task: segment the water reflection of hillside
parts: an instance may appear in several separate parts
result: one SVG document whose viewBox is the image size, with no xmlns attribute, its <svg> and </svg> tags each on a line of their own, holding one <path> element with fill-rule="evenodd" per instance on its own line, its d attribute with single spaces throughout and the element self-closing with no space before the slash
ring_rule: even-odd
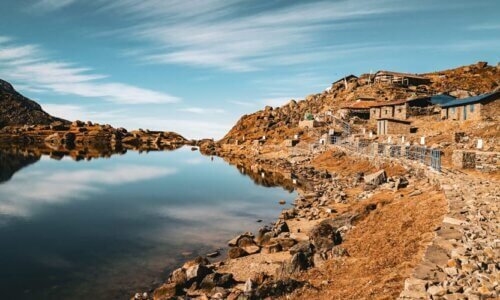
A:
<svg viewBox="0 0 500 300">
<path fill-rule="evenodd" d="M 79 161 L 84 160 L 88 161 L 101 158 L 109 158 L 114 155 L 125 155 L 129 149 L 120 147 L 101 147 L 74 149 L 70 149 L 62 148 L 54 149 L 50 147 L 17 147 L 13 146 L 9 147 L 0 147 L 0 183 L 10 180 L 14 174 L 23 168 L 39 161 L 42 156 L 45 156 L 55 160 L 60 160 L 66 157 L 70 158 L 75 161 Z M 286 177 L 284 174 L 261 169 L 253 169 L 240 163 L 232 162 L 227 162 L 231 165 L 237 168 L 240 173 L 251 178 L 255 184 L 267 187 L 281 187 L 290 192 L 293 192 L 297 186 L 290 177 Z M 176 149 L 142 149 L 138 148 L 133 150 L 138 152 L 165 151 L 172 151 Z"/>
<path fill-rule="evenodd" d="M 36 163 L 40 159 L 40 155 L 38 155 L 31 153 L 20 152 L 14 151 L 10 152 L 8 151 L 0 150 L 0 183 L 10 180 L 15 173 L 24 167 Z"/>
<path fill-rule="evenodd" d="M 285 174 L 264 169 L 260 168 L 252 168 L 251 166 L 247 166 L 239 162 L 230 161 L 226 160 L 226 162 L 233 166 L 237 168 L 240 173 L 241 174 L 249 177 L 253 180 L 255 184 L 260 185 L 266 187 L 281 187 L 290 192 L 293 192 L 298 186 L 289 175 L 288 178 Z"/>
</svg>

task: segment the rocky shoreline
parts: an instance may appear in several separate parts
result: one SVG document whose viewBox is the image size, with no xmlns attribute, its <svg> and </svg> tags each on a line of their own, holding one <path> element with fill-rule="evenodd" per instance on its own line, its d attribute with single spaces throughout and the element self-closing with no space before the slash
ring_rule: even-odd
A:
<svg viewBox="0 0 500 300">
<path fill-rule="evenodd" d="M 129 131 L 124 128 L 115 128 L 110 125 L 103 125 L 90 122 L 75 121 L 71 123 L 60 121 L 56 121 L 46 125 L 6 126 L 0 129 L 0 143 L 6 145 L 44 149 L 45 153 L 84 151 L 87 149 L 93 149 L 97 151 L 104 152 L 120 153 L 128 149 L 140 151 L 152 151 L 173 150 L 186 145 L 196 146 L 198 141 L 192 140 L 188 140 L 178 134 L 171 132 L 145 130 L 139 129 L 140 130 Z"/>
<path fill-rule="evenodd" d="M 249 166 L 248 168 L 258 174 L 265 171 L 282 174 L 284 178 L 289 178 L 297 188 L 299 194 L 292 208 L 284 210 L 275 223 L 263 227 L 256 233 L 243 233 L 228 242 L 227 257 L 223 260 L 212 259 L 219 253 L 213 253 L 187 262 L 181 267 L 173 271 L 165 283 L 150 293 L 140 292 L 134 295 L 133 299 L 258 299 L 288 297 L 299 299 L 316 292 L 330 282 L 324 280 L 319 284 L 307 278 L 308 274 L 322 268 L 333 261 L 342 261 L 350 258 L 349 249 L 343 247 L 343 242 L 350 232 L 381 205 L 369 203 L 371 198 L 387 191 L 398 197 L 423 197 L 436 194 L 442 195 L 442 192 L 434 192 L 438 183 L 430 181 L 421 166 L 404 165 L 397 161 L 369 161 L 372 173 L 354 172 L 352 176 L 323 170 L 314 163 L 319 156 L 327 156 L 336 161 L 352 155 L 341 149 L 332 150 L 332 146 L 318 147 L 311 151 L 308 147 L 304 147 L 299 155 L 296 150 L 293 155 L 278 155 L 273 158 L 262 155 L 252 155 L 250 150 L 241 151 L 234 146 L 215 144 L 207 141 L 201 144 L 200 150 L 206 154 L 217 154 L 230 163 Z M 407 268 L 397 287 L 397 296 L 403 289 L 403 283 L 424 256 L 425 249 L 430 242 L 429 237 L 442 221 L 443 211 L 435 221 L 431 231 L 421 241 L 420 250 L 415 252 L 414 265 Z M 431 290 L 425 290 L 427 298 L 434 297 Z M 395 174 L 388 175 L 391 169 L 400 170 Z M 318 296 L 318 299 L 329 299 L 324 296 Z"/>
</svg>

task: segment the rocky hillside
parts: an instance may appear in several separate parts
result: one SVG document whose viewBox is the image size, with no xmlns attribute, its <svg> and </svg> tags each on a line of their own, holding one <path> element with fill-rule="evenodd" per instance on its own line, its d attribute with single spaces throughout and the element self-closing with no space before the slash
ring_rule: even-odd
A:
<svg viewBox="0 0 500 300">
<path fill-rule="evenodd" d="M 365 74 L 345 80 L 339 80 L 328 89 L 320 93 L 307 96 L 304 100 L 297 101 L 292 100 L 287 104 L 279 108 L 268 107 L 252 114 L 243 116 L 220 142 L 225 143 L 249 143 L 264 136 L 269 140 L 277 143 L 298 133 L 302 133 L 297 126 L 306 113 L 316 114 L 330 111 L 340 118 L 339 110 L 342 106 L 350 104 L 360 98 L 371 98 L 377 101 L 386 101 L 406 99 L 443 93 L 448 93 L 458 98 L 462 98 L 492 91 L 498 88 L 500 84 L 500 71 L 498 67 L 490 66 L 483 62 L 454 69 L 418 75 L 431 79 L 431 83 L 426 85 L 410 86 L 404 86 L 392 84 L 376 84 L 369 82 L 370 74 Z"/>
<path fill-rule="evenodd" d="M 0 79 L 0 127 L 16 125 L 47 125 L 55 121 L 61 121 L 68 124 L 69 122 L 52 116 L 45 112 L 38 103 L 23 96 L 14 89 L 12 85 L 5 81 Z"/>
</svg>

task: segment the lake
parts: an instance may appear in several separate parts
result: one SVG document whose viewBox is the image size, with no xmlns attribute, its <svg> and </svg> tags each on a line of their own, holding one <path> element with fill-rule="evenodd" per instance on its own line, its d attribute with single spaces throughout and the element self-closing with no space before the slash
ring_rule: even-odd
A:
<svg viewBox="0 0 500 300">
<path fill-rule="evenodd" d="M 261 174 L 245 175 L 242 169 L 228 164 L 221 159 L 204 156 L 187 148 L 182 148 L 175 151 L 141 153 L 130 151 L 122 155 L 77 162 L 68 157 L 56 161 L 47 156 L 38 157 L 0 152 L 0 290 L 5 298 L 26 299 L 127 299 L 136 291 L 146 290 L 165 279 L 166 274 L 187 259 L 202 255 L 224 246 L 234 235 L 246 231 L 254 231 L 264 224 L 275 221 L 283 207 L 278 202 L 283 199 L 290 203 L 295 197 L 295 193 L 278 186 L 272 187 L 263 180 Z"/>
</svg>

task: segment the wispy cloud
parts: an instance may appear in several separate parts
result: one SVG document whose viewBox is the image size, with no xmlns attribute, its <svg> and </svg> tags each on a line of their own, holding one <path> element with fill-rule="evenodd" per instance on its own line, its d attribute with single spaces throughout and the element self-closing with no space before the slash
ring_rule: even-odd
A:
<svg viewBox="0 0 500 300">
<path fill-rule="evenodd" d="M 255 105 L 255 103 L 254 102 L 250 102 L 234 100 L 231 100 L 227 102 L 241 106 L 248 107 L 254 107 Z"/>
<path fill-rule="evenodd" d="M 472 30 L 476 31 L 481 30 L 500 30 L 500 23 L 481 23 L 483 24 L 478 24 L 472 25 L 467 27 L 468 30 Z"/>
<path fill-rule="evenodd" d="M 227 112 L 223 109 L 210 108 L 194 107 L 185 107 L 187 108 L 182 108 L 178 109 L 178 111 L 191 113 L 198 114 L 219 114 Z"/>
<path fill-rule="evenodd" d="M 28 217 L 32 214 L 32 210 L 37 208 L 37 206 L 46 203 L 63 203 L 75 199 L 87 198 L 91 193 L 100 191 L 108 186 L 115 185 L 120 185 L 132 183 L 169 175 L 176 173 L 176 169 L 164 167 L 157 167 L 133 165 L 122 165 L 114 167 L 100 170 L 92 170 L 62 171 L 57 173 L 49 174 L 45 172 L 33 171 L 18 174 L 8 185 L 4 186 L 0 192 L 0 216 L 5 215 L 11 216 Z M 29 183 L 30 189 L 22 188 Z M 60 182 L 64 182 L 63 186 Z"/>
<path fill-rule="evenodd" d="M 181 100 L 171 95 L 119 82 L 105 81 L 109 76 L 95 73 L 91 68 L 78 66 L 72 63 L 53 60 L 37 45 L 16 45 L 7 41 L 0 44 L 0 78 L 12 80 L 25 86 L 29 86 L 32 90 L 47 91 L 65 95 L 74 95 L 82 97 L 97 98 L 107 101 L 124 104 L 171 103 Z"/>
<path fill-rule="evenodd" d="M 364 0 L 340 1 L 311 1 L 304 3 L 287 3 L 278 8 L 261 4 L 266 9 L 253 9 L 252 4 L 243 0 L 223 1 L 219 0 L 201 1 L 166 1 L 146 0 L 140 1 L 118 0 L 101 4 L 99 11 L 131 20 L 130 26 L 124 30 L 112 31 L 128 38 L 147 42 L 148 48 L 138 52 L 134 49 L 129 53 L 140 53 L 139 59 L 150 63 L 179 64 L 243 72 L 257 70 L 272 65 L 282 65 L 299 64 L 324 59 L 331 54 L 321 41 L 326 33 L 331 33 L 341 29 L 358 27 L 373 18 L 397 12 L 423 9 L 418 6 L 409 4 L 403 5 L 397 0 L 372 1 Z"/>
<path fill-rule="evenodd" d="M 70 5 L 71 4 L 77 1 L 75 0 L 39 0 L 29 8 L 31 10 L 35 12 L 48 12 L 58 10 Z"/>
</svg>

